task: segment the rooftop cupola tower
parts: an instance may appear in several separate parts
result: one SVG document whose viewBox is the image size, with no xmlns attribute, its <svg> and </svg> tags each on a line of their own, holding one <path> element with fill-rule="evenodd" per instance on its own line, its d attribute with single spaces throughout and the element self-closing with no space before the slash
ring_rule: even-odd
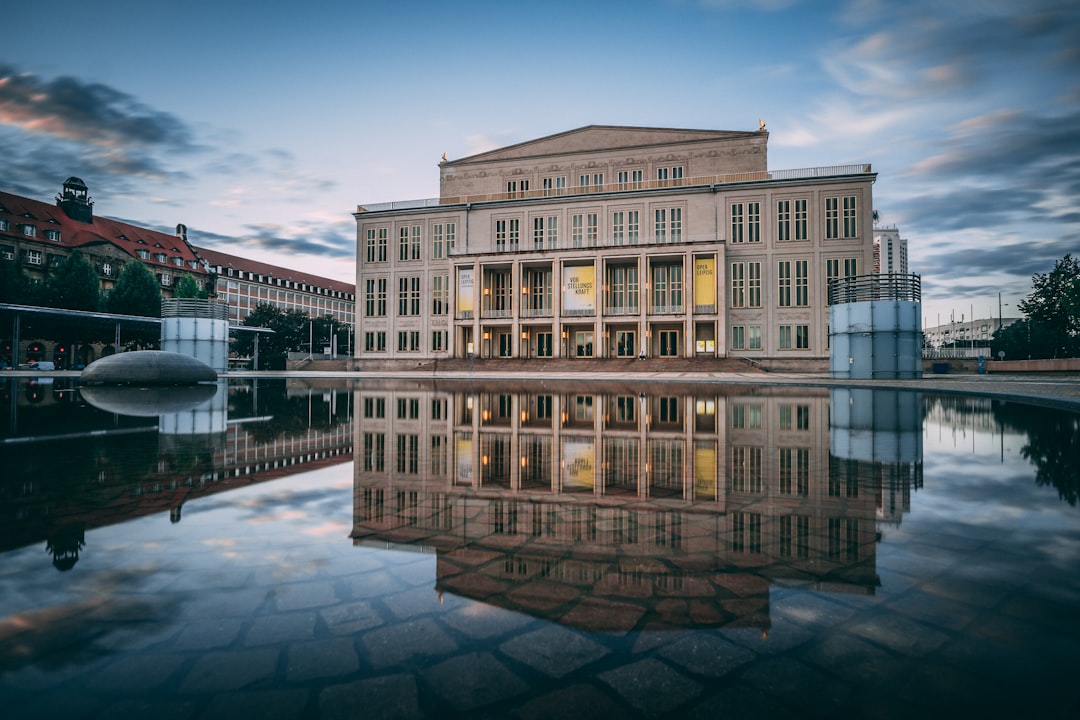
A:
<svg viewBox="0 0 1080 720">
<path fill-rule="evenodd" d="M 88 187 L 80 178 L 72 176 L 63 183 L 63 191 L 57 198 L 57 205 L 62 208 L 69 218 L 80 222 L 93 223 L 93 204 L 88 195 Z"/>
</svg>

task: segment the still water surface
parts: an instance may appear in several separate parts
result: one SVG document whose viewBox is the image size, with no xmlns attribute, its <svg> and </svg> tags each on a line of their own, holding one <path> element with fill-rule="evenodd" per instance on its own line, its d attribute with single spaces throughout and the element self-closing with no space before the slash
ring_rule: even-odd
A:
<svg viewBox="0 0 1080 720">
<path fill-rule="evenodd" d="M 817 717 L 1076 716 L 1080 709 L 1075 674 L 1080 643 L 1080 415 L 971 397 L 859 390 L 663 384 L 380 382 L 306 384 L 300 381 L 223 382 L 197 396 L 81 392 L 70 380 L 50 383 L 5 382 L 0 437 L 0 700 L 5 718 L 668 717 Z"/>
</svg>

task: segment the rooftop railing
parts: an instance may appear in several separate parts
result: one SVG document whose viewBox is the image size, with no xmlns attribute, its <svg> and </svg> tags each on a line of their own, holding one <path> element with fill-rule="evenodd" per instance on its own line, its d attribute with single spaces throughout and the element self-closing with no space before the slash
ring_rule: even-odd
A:
<svg viewBox="0 0 1080 720">
<path fill-rule="evenodd" d="M 916 274 L 872 274 L 830 279 L 828 287 L 828 300 L 830 305 L 859 302 L 885 300 L 912 301 L 921 302 L 921 277 Z"/>
<path fill-rule="evenodd" d="M 358 205 L 357 212 L 361 213 L 430 208 L 452 205 L 595 195 L 605 193 L 626 192 L 687 187 L 709 187 L 715 185 L 822 178 L 867 174 L 872 174 L 871 164 L 867 163 L 796 169 L 735 173 L 664 180 L 655 180 L 620 183 L 616 182 L 564 188 L 548 188 L 511 192 L 465 195 Z"/>
</svg>

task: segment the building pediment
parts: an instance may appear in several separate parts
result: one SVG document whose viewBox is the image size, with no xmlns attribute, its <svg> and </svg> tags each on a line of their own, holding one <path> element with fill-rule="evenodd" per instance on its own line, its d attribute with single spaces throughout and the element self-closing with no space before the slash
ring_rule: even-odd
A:
<svg viewBox="0 0 1080 720">
<path fill-rule="evenodd" d="M 758 132 L 678 129 L 591 125 L 576 129 L 447 162 L 442 165 L 449 168 L 459 164 L 512 160 L 519 160 L 579 153 L 621 150 L 630 151 L 667 145 L 730 140 L 742 140 L 762 136 Z"/>
</svg>

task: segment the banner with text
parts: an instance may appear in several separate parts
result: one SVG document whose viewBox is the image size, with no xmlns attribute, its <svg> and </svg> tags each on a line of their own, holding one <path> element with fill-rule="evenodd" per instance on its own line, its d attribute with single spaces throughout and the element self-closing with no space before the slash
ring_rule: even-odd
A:
<svg viewBox="0 0 1080 720">
<path fill-rule="evenodd" d="M 699 257 L 694 260 L 694 298 L 696 307 L 707 306 L 716 306 L 716 281 L 715 258 L 711 257 L 703 258 Z"/>
<path fill-rule="evenodd" d="M 562 446 L 563 456 L 563 489 L 593 489 L 595 484 L 595 442 L 564 441 Z"/>
<path fill-rule="evenodd" d="M 564 268 L 565 280 L 563 299 L 563 309 L 567 314 L 576 315 L 594 315 L 596 306 L 595 283 L 595 267 L 590 265 Z"/>
<path fill-rule="evenodd" d="M 471 313 L 474 309 L 474 268 L 458 268 L 458 275 L 457 302 L 457 313 Z"/>
</svg>

